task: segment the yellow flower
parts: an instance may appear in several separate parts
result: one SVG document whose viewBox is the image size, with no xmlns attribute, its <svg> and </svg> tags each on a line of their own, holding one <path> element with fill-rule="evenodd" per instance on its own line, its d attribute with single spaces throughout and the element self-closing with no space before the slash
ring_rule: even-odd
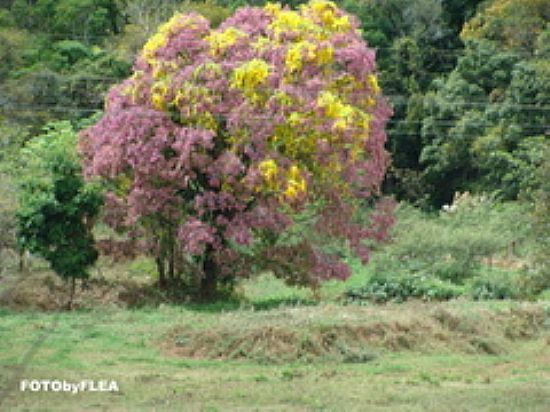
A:
<svg viewBox="0 0 550 412">
<path fill-rule="evenodd" d="M 275 32 L 282 31 L 289 31 L 298 30 L 301 26 L 305 24 L 304 18 L 298 13 L 294 11 L 287 10 L 283 10 L 276 14 L 276 18 L 271 24 L 271 25 Z"/>
<path fill-rule="evenodd" d="M 348 16 L 336 16 L 337 7 L 334 2 L 323 0 L 313 0 L 302 8 L 303 13 L 307 14 L 309 12 L 316 16 L 322 23 L 325 28 L 333 32 L 342 32 L 350 29 L 351 27 Z"/>
<path fill-rule="evenodd" d="M 296 126 L 300 124 L 302 119 L 302 115 L 298 112 L 293 112 L 289 115 L 288 120 L 288 122 L 290 126 Z"/>
<path fill-rule="evenodd" d="M 283 194 L 286 198 L 291 200 L 306 192 L 307 189 L 305 180 L 302 176 L 299 169 L 296 165 L 292 165 L 288 172 L 287 177 L 288 181 L 286 190 Z"/>
<path fill-rule="evenodd" d="M 239 89 L 243 91 L 244 95 L 253 101 L 257 101 L 260 97 L 257 92 L 257 88 L 264 83 L 269 76 L 271 68 L 264 60 L 258 59 L 254 59 L 245 63 L 234 70 L 231 82 L 231 87 Z"/>
<path fill-rule="evenodd" d="M 256 51 L 262 51 L 268 49 L 270 46 L 270 41 L 267 37 L 261 36 L 251 45 Z"/>
<path fill-rule="evenodd" d="M 302 50 L 304 45 L 302 43 L 298 43 L 293 45 L 288 49 L 285 60 L 285 66 L 291 73 L 300 70 L 302 66 Z"/>
<path fill-rule="evenodd" d="M 273 31 L 277 39 L 282 32 L 293 32 L 301 37 L 304 33 L 311 34 L 317 33 L 318 36 L 322 30 L 317 23 L 316 25 L 307 15 L 295 11 L 285 10 L 280 10 L 274 14 L 274 18 L 269 26 Z"/>
<path fill-rule="evenodd" d="M 367 80 L 369 86 L 375 95 L 377 95 L 379 94 L 381 90 L 379 86 L 377 76 L 373 74 L 369 74 L 371 75 L 368 75 Z"/>
<path fill-rule="evenodd" d="M 333 61 L 333 56 L 334 50 L 330 45 L 322 47 L 317 47 L 312 43 L 308 41 L 301 41 L 294 44 L 288 49 L 285 61 L 285 65 L 289 72 L 292 73 L 300 70 L 303 66 L 304 62 L 315 62 L 319 65 L 327 64 Z"/>
<path fill-rule="evenodd" d="M 356 112 L 356 110 L 350 105 L 343 103 L 340 98 L 329 91 L 322 91 L 317 100 L 317 105 L 325 110 L 326 117 L 335 120 L 333 127 L 334 129 L 341 130 L 345 129 L 353 119 Z"/>
<path fill-rule="evenodd" d="M 200 65 L 196 67 L 193 73 L 194 78 L 199 78 L 202 74 L 204 72 L 209 73 L 207 72 L 218 74 L 222 74 L 222 70 L 220 65 L 216 63 L 212 62 L 207 62 L 205 63 Z"/>
<path fill-rule="evenodd" d="M 329 91 L 322 91 L 317 100 L 317 105 L 325 110 L 326 116 L 332 119 L 347 119 L 353 116 L 354 111 L 352 106 L 343 103 L 338 96 L 336 96 Z"/>
<path fill-rule="evenodd" d="M 151 65 L 155 60 L 155 52 L 159 49 L 165 46 L 167 42 L 167 37 L 164 33 L 158 32 L 150 38 L 143 48 L 143 56 L 146 61 Z"/>
<path fill-rule="evenodd" d="M 193 27 L 195 23 L 190 17 L 180 13 L 176 13 L 169 21 L 161 25 L 155 35 L 153 35 L 145 45 L 143 49 L 143 56 L 149 64 L 154 65 L 156 60 L 155 56 L 155 52 L 166 45 L 169 35 L 187 26 L 189 27 Z"/>
<path fill-rule="evenodd" d="M 154 108 L 158 110 L 166 110 L 167 106 L 166 97 L 168 94 L 168 89 L 169 91 L 168 84 L 164 81 L 156 82 L 151 89 L 151 100 Z"/>
<path fill-rule="evenodd" d="M 328 11 L 328 12 L 332 11 L 333 13 L 336 8 L 336 6 L 334 2 L 323 0 L 312 0 L 304 7 L 308 8 L 307 7 L 311 8 L 316 14 L 320 15 Z"/>
<path fill-rule="evenodd" d="M 339 32 L 347 31 L 347 30 L 351 29 L 351 24 L 349 20 L 348 16 L 343 16 L 335 19 L 332 25 L 333 30 Z"/>
<path fill-rule="evenodd" d="M 281 12 L 281 5 L 278 3 L 273 3 L 269 2 L 264 6 L 264 10 L 269 14 L 276 16 Z"/>
<path fill-rule="evenodd" d="M 242 37 L 246 37 L 245 33 L 237 29 L 231 27 L 226 30 L 222 32 L 213 32 L 208 36 L 204 38 L 210 45 L 210 50 L 211 54 L 215 56 L 223 54 L 228 48 L 235 44 L 238 39 Z"/>
<path fill-rule="evenodd" d="M 291 200 L 296 198 L 299 194 L 299 190 L 295 181 L 289 181 L 288 184 L 287 188 L 284 193 L 285 197 Z"/>
<path fill-rule="evenodd" d="M 297 180 L 301 179 L 301 176 L 299 168 L 295 165 L 293 165 L 289 170 L 288 174 L 289 178 L 293 180 Z"/>
<path fill-rule="evenodd" d="M 333 61 L 334 51 L 332 47 L 333 46 L 328 45 L 328 46 L 320 48 L 317 49 L 316 57 L 316 61 L 319 65 L 323 65 L 331 63 Z"/>
<path fill-rule="evenodd" d="M 372 119 L 372 117 L 370 114 L 366 113 L 362 113 L 361 115 L 361 119 L 359 123 L 359 125 L 368 135 L 368 133 L 370 129 L 370 123 Z"/>
<path fill-rule="evenodd" d="M 270 66 L 263 60 L 257 58 L 245 63 L 234 70 L 231 85 L 232 87 L 244 90 L 254 90 L 266 80 L 270 73 Z"/>
<path fill-rule="evenodd" d="M 260 162 L 259 167 L 260 172 L 268 184 L 272 184 L 276 182 L 275 181 L 278 171 L 278 167 L 276 163 L 273 159 L 268 159 Z"/>
<path fill-rule="evenodd" d="M 343 119 L 338 119 L 340 120 L 336 120 L 333 125 L 333 128 L 338 130 L 342 130 L 346 129 L 347 125 L 348 125 L 347 121 Z"/>
</svg>

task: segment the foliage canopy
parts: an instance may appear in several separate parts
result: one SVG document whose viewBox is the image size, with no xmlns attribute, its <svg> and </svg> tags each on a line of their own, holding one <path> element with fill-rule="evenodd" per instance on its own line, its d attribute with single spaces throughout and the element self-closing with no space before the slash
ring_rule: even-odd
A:
<svg viewBox="0 0 550 412">
<path fill-rule="evenodd" d="M 45 258 L 56 273 L 65 279 L 88 278 L 87 268 L 96 261 L 98 254 L 95 248 L 91 230 L 102 203 L 101 193 L 95 185 L 85 183 L 82 178 L 80 164 L 75 151 L 76 143 L 76 133 L 69 122 L 65 121 L 50 124 L 44 134 L 29 141 L 22 151 L 19 161 L 21 171 L 20 206 L 17 214 L 19 241 L 22 247 Z"/>
<path fill-rule="evenodd" d="M 391 112 L 378 86 L 374 53 L 361 38 L 356 19 L 325 0 L 315 0 L 294 11 L 271 3 L 262 8 L 244 7 L 214 30 L 199 14 L 177 14 L 148 41 L 135 64 L 133 75 L 108 93 L 105 117 L 82 134 L 81 145 L 88 175 L 101 176 L 109 188 L 107 196 L 107 220 L 113 227 L 131 229 L 134 236 L 145 235 L 148 249 L 156 256 L 161 284 L 178 278 L 189 265 L 202 274 L 199 280 L 202 295 L 211 295 L 221 280 L 250 272 L 250 263 L 244 256 L 261 256 L 261 269 L 271 269 L 293 283 L 314 286 L 324 279 L 348 277 L 349 270 L 339 257 L 322 250 L 325 237 L 346 239 L 357 254 L 366 262 L 369 254 L 364 239 L 382 240 L 391 221 L 388 202 L 380 202 L 367 225 L 359 225 L 354 218 L 358 206 L 377 195 L 390 157 L 383 147 L 386 139 L 384 127 Z M 314 207 L 320 220 L 288 245 L 277 242 L 281 234 L 294 226 L 297 214 Z"/>
</svg>

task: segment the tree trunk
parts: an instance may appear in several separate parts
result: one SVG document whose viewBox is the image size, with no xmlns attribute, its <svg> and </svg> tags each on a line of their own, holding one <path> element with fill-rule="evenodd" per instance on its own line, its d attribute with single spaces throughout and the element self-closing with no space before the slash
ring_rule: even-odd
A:
<svg viewBox="0 0 550 412">
<path fill-rule="evenodd" d="M 69 301 L 67 305 L 67 310 L 71 311 L 73 307 L 73 303 L 75 291 L 75 284 L 76 280 L 73 276 L 70 281 L 71 282 L 70 289 L 70 296 Z"/>
<path fill-rule="evenodd" d="M 168 236 L 168 275 L 169 279 L 172 284 L 175 282 L 175 243 L 173 237 L 172 229 L 169 229 Z"/>
<path fill-rule="evenodd" d="M 212 301 L 216 297 L 217 287 L 217 283 L 219 272 L 219 268 L 217 264 L 211 255 L 211 253 L 207 252 L 203 265 L 203 276 L 200 281 L 199 298 L 203 302 Z"/>
<path fill-rule="evenodd" d="M 26 272 L 27 265 L 26 262 L 26 250 L 22 249 L 20 249 L 19 252 L 19 268 L 18 268 L 20 273 Z"/>
<path fill-rule="evenodd" d="M 165 289 L 167 285 L 165 271 L 164 263 L 162 257 L 158 257 L 154 260 L 156 261 L 157 269 L 159 277 L 159 288 L 161 289 Z"/>
</svg>

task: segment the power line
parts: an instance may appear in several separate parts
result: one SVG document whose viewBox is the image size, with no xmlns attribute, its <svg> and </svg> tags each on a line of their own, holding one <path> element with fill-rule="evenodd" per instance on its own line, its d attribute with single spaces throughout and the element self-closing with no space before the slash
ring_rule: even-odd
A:
<svg viewBox="0 0 550 412">
<path fill-rule="evenodd" d="M 550 105 L 540 103 L 546 103 L 546 101 L 542 102 L 538 101 L 526 101 L 522 103 L 502 102 L 478 101 L 450 101 L 447 99 L 441 99 L 447 104 L 452 107 L 458 106 L 463 107 L 483 107 L 488 108 L 507 107 L 517 109 L 531 109 L 534 111 L 548 111 L 550 114 Z M 89 107 L 75 106 L 66 106 L 55 104 L 26 105 L 12 104 L 6 103 L 2 104 L 0 103 L 0 109 L 8 107 L 17 108 L 42 108 L 46 109 L 50 107 L 63 109 L 67 108 L 88 110 L 92 108 Z M 425 96 L 416 97 L 400 94 L 382 95 L 392 101 L 401 99 L 406 102 L 410 101 L 412 99 L 419 98 L 419 100 L 423 100 Z M 92 77 L 90 79 L 102 78 L 104 77 Z"/>
<path fill-rule="evenodd" d="M 5 104 L 0 106 L 0 110 L 5 111 L 18 111 L 41 110 L 64 111 L 98 112 L 105 110 L 102 108 L 97 108 L 82 106 L 71 106 L 52 104 L 30 105 L 21 105 Z M 465 102 L 463 103 L 453 103 L 450 105 L 459 106 L 475 106 L 489 108 L 496 106 L 503 106 L 518 109 L 530 109 L 525 111 L 534 112 L 541 111 L 550 113 L 550 106 L 542 106 L 518 104 L 494 103 L 485 103 Z M 391 119 L 390 122 L 397 123 L 423 123 L 425 120 L 407 120 Z M 255 117 L 263 120 L 272 118 L 274 116 L 266 114 L 267 115 L 256 115 Z"/>
<path fill-rule="evenodd" d="M 424 120 L 405 120 L 391 119 L 387 122 L 389 125 L 400 126 L 415 125 L 427 127 L 456 127 L 461 125 L 460 119 L 454 121 L 434 119 L 428 122 Z M 82 113 L 82 112 L 91 113 L 97 113 L 102 111 L 98 109 L 64 106 L 30 106 L 14 108 L 6 110 L 7 112 L 12 111 L 18 111 L 23 112 L 30 111 L 45 110 Z M 516 125 L 525 131 L 541 133 L 545 129 L 544 133 L 548 133 L 550 129 L 550 124 L 535 125 L 531 124 L 516 124 Z M 418 136 L 422 131 L 406 133 L 395 129 L 387 129 L 388 133 L 392 136 Z M 483 127 L 496 126 L 497 123 L 482 119 L 468 123 L 473 126 Z M 267 119 L 272 119 L 274 115 L 256 115 L 253 120 L 249 117 L 243 124 L 254 122 L 264 121 Z M 150 116 L 155 116 L 157 113 L 152 112 Z"/>
<path fill-rule="evenodd" d="M 58 38 L 62 40 L 80 40 L 101 39 L 106 41 L 114 37 L 120 36 L 121 35 L 110 32 L 110 31 L 104 34 L 79 34 L 67 31 L 65 32 L 56 32 L 40 30 L 31 30 L 23 28 L 17 28 L 20 30 L 28 32 L 30 34 L 43 34 L 49 36 Z M 460 56 L 467 48 L 466 46 L 450 47 L 432 47 L 428 45 L 424 45 L 423 51 L 436 52 L 444 54 L 455 56 Z M 513 55 L 528 57 L 530 57 L 534 54 L 524 50 L 513 50 L 502 48 L 497 50 L 499 51 Z M 385 47 L 368 44 L 367 38 L 365 41 L 367 41 L 368 48 L 375 50 L 386 51 L 393 51 L 399 53 L 400 51 L 407 52 L 407 49 L 398 49 L 394 47 Z M 484 53 L 478 52 L 476 53 L 481 56 Z M 163 25 L 161 21 L 158 26 Z M 156 33 L 156 29 L 151 32 Z M 212 31 L 216 31 L 215 27 Z"/>
</svg>

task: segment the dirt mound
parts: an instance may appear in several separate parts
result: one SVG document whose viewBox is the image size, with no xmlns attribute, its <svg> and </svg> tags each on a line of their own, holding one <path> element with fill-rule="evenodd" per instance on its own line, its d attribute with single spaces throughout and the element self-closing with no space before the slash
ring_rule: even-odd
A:
<svg viewBox="0 0 550 412">
<path fill-rule="evenodd" d="M 0 306 L 16 310 L 57 310 L 66 308 L 70 295 L 69 285 L 65 283 L 57 276 L 50 272 L 44 271 L 5 280 L 5 285 L 0 293 Z M 163 297 L 154 287 L 130 281 L 114 281 L 98 278 L 92 278 L 83 283 L 78 282 L 73 303 L 73 308 L 88 308 L 109 305 L 113 305 L 121 307 L 133 307 L 147 305 L 156 305 L 164 301 Z"/>
<path fill-rule="evenodd" d="M 163 348 L 173 355 L 187 357 L 213 359 L 250 359 L 262 362 L 284 362 L 300 360 L 309 361 L 317 359 L 336 360 L 347 362 L 365 362 L 375 357 L 378 352 L 386 350 L 397 351 L 408 350 L 424 352 L 452 352 L 498 354 L 506 353 L 510 340 L 533 338 L 539 334 L 548 316 L 540 307 L 530 306 L 496 312 L 482 309 L 467 312 L 445 308 L 444 305 L 433 305 L 405 316 L 393 316 L 391 311 L 379 320 L 372 320 L 367 310 L 363 321 L 357 321 L 357 316 L 330 324 L 320 324 L 314 321 L 293 321 L 290 317 L 286 323 L 276 317 L 267 318 L 261 316 L 253 323 L 246 316 L 240 325 L 230 321 L 224 326 L 222 317 L 219 325 L 206 330 L 186 328 L 177 328 L 169 333 Z"/>
</svg>

